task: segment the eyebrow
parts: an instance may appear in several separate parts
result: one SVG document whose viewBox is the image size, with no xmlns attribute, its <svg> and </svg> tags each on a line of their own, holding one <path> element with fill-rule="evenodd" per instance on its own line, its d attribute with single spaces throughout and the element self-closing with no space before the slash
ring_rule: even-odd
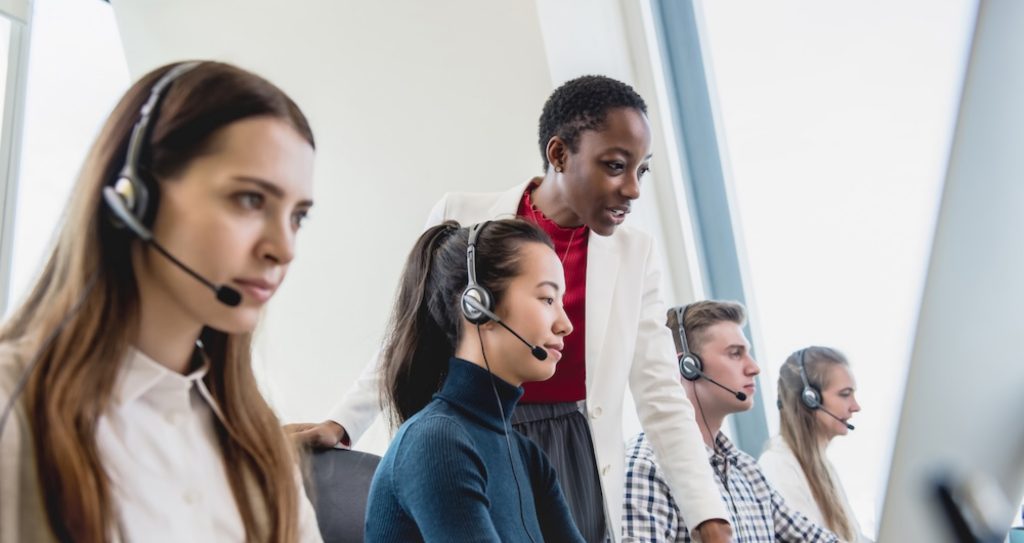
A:
<svg viewBox="0 0 1024 543">
<path fill-rule="evenodd" d="M 283 199 L 285 194 L 283 190 L 278 185 L 262 179 L 246 176 L 235 176 L 234 179 L 241 182 L 258 186 L 272 195 L 279 199 Z M 308 199 L 299 202 L 298 206 L 313 207 L 313 201 Z"/>
<path fill-rule="evenodd" d="M 629 157 L 633 157 L 633 153 L 627 149 L 620 147 L 613 147 L 607 150 L 612 151 L 623 153 Z M 649 160 L 653 157 L 653 153 L 649 153 L 644 159 L 645 161 Z"/>
<path fill-rule="evenodd" d="M 556 292 L 560 292 L 560 288 L 555 282 L 551 281 L 542 281 L 536 285 L 536 287 L 549 286 L 553 288 Z"/>
</svg>

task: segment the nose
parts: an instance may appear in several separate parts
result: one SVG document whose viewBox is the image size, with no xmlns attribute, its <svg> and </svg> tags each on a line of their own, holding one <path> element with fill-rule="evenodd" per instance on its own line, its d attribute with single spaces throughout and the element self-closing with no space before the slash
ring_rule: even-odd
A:
<svg viewBox="0 0 1024 543">
<path fill-rule="evenodd" d="M 861 411 L 861 407 L 855 398 L 851 397 L 852 401 L 852 405 L 850 407 L 850 411 L 851 413 L 855 413 Z"/>
<path fill-rule="evenodd" d="M 295 258 L 295 233 L 291 223 L 291 216 L 278 220 L 268 220 L 263 236 L 257 248 L 257 257 L 282 265 L 288 264 Z"/>
<path fill-rule="evenodd" d="M 751 356 L 747 355 L 747 365 L 746 376 L 755 376 L 759 374 L 761 370 L 756 362 Z"/>
<path fill-rule="evenodd" d="M 639 198 L 640 194 L 640 179 L 639 174 L 635 171 L 625 177 L 620 189 L 621 196 L 630 200 L 635 200 Z"/>
<path fill-rule="evenodd" d="M 573 330 L 573 326 L 563 306 L 559 303 L 558 313 L 557 317 L 553 325 L 552 329 L 555 334 L 561 336 L 568 336 Z"/>
</svg>

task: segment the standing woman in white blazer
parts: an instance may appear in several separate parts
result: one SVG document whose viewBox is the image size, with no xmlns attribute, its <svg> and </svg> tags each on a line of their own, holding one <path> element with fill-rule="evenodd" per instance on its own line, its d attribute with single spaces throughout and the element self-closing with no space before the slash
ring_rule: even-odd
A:
<svg viewBox="0 0 1024 543">
<path fill-rule="evenodd" d="M 837 350 L 826 347 L 811 346 L 792 353 L 781 368 L 778 386 L 778 406 L 780 410 L 780 434 L 771 438 L 765 451 L 758 460 L 766 477 L 790 506 L 818 524 L 826 527 L 846 542 L 866 542 L 871 540 L 862 535 L 837 473 L 826 453 L 828 446 L 835 437 L 847 435 L 852 427 L 848 420 L 861 409 L 855 397 L 856 384 L 845 356 Z"/>
<path fill-rule="evenodd" d="M 565 308 L 576 331 L 568 337 L 556 375 L 546 382 L 529 384 L 516 412 L 515 427 L 542 447 L 554 465 L 576 523 L 588 541 L 620 540 L 625 475 L 622 407 L 627 384 L 633 393 L 642 426 L 652 443 L 686 518 L 700 529 L 704 542 L 727 541 L 731 531 L 725 507 L 714 482 L 692 407 L 678 383 L 675 351 L 670 333 L 664 325 L 665 308 L 659 292 L 660 277 L 651 236 L 622 225 L 639 193 L 651 156 L 651 134 L 643 99 L 628 85 L 603 76 L 585 76 L 565 83 L 550 96 L 540 117 L 539 144 L 545 174 L 500 193 L 449 193 L 434 207 L 427 222 L 428 227 L 450 219 L 466 224 L 515 215 L 537 223 L 552 239 L 566 274 Z M 380 411 L 380 380 L 376 364 L 372 364 L 325 423 L 290 426 L 299 441 L 327 446 L 357 440 Z"/>
<path fill-rule="evenodd" d="M 264 305 L 282 281 L 295 254 L 295 237 L 311 203 L 314 141 L 308 122 L 294 102 L 273 84 L 245 70 L 217 62 L 185 62 L 156 68 L 133 85 L 114 108 L 92 147 L 74 187 L 51 254 L 28 297 L 0 329 L 0 543 L 64 541 L 249 542 L 321 541 L 312 506 L 304 494 L 294 451 L 256 385 L 250 358 L 252 334 Z"/>
</svg>

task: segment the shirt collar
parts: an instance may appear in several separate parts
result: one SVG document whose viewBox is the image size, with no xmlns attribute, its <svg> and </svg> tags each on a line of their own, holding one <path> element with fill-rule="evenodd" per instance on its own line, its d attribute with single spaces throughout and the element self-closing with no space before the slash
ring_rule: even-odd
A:
<svg viewBox="0 0 1024 543">
<path fill-rule="evenodd" d="M 719 431 L 716 436 L 715 441 L 717 452 L 712 448 L 705 444 L 705 448 L 708 455 L 709 459 L 716 459 L 720 460 L 725 459 L 734 464 L 738 461 L 739 455 L 739 451 L 723 432 Z"/>
<path fill-rule="evenodd" d="M 114 393 L 114 399 L 119 405 L 124 406 L 136 401 L 147 393 L 158 390 L 171 392 L 178 391 L 187 393 L 197 383 L 202 387 L 202 380 L 209 370 L 210 364 L 206 356 L 197 347 L 192 367 L 197 368 L 185 375 L 172 371 L 154 360 L 135 347 L 129 347 Z"/>
<path fill-rule="evenodd" d="M 452 357 L 449 361 L 449 369 L 442 388 L 435 396 L 461 409 L 468 415 L 496 431 L 503 431 L 510 420 L 516 404 L 523 393 L 523 388 L 514 386 L 495 376 L 492 376 L 488 370 L 462 359 Z M 501 403 L 500 411 L 495 396 L 496 391 Z M 505 418 L 500 417 L 503 411 Z"/>
</svg>

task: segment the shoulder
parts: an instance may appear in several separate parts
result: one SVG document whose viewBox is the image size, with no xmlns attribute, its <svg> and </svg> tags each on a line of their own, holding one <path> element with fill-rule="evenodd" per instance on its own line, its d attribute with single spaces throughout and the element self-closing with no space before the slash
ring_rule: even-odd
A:
<svg viewBox="0 0 1024 543">
<path fill-rule="evenodd" d="M 470 433 L 466 427 L 466 422 L 460 418 L 442 410 L 431 409 L 422 411 L 404 423 L 395 437 L 395 443 L 400 447 L 417 449 L 423 446 L 441 446 L 470 442 Z"/>
<path fill-rule="evenodd" d="M 771 477 L 778 477 L 789 474 L 794 474 L 802 472 L 799 462 L 781 436 L 775 436 L 769 442 L 767 447 L 758 459 L 758 463 L 764 473 Z"/>
<path fill-rule="evenodd" d="M 654 249 L 653 239 L 651 235 L 644 231 L 628 225 L 623 225 L 618 227 L 612 235 L 607 238 L 607 242 L 613 245 L 621 252 L 630 254 L 639 258 L 646 256 Z"/>
<path fill-rule="evenodd" d="M 645 433 L 641 432 L 629 441 L 626 448 L 627 452 L 627 468 L 630 472 L 639 471 L 647 471 L 657 474 L 658 468 L 653 447 L 648 440 Z"/>
<path fill-rule="evenodd" d="M 26 342 L 17 342 L 11 341 L 0 343 L 0 399 L 6 400 L 9 397 L 20 378 L 25 368 L 24 354 Z"/>
</svg>

